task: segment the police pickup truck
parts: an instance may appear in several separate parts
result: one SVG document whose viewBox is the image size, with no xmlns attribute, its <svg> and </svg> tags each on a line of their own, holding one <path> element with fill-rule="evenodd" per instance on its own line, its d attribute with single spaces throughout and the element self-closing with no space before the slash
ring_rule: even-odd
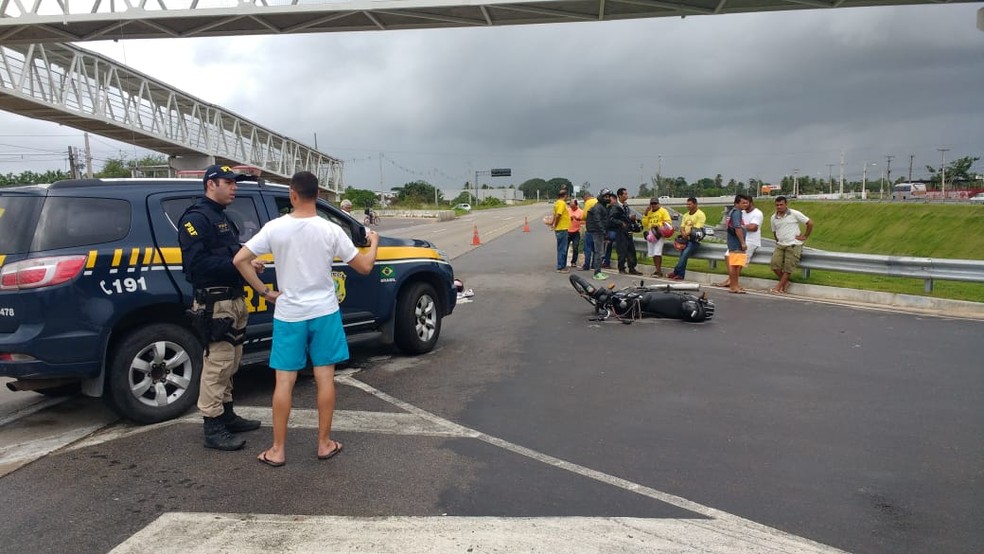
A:
<svg viewBox="0 0 984 554">
<path fill-rule="evenodd" d="M 184 312 L 192 304 L 191 287 L 184 277 L 176 225 L 184 210 L 204 194 L 200 179 L 93 179 L 60 181 L 49 185 L 0 187 L 0 376 L 17 378 L 6 385 L 13 390 L 34 390 L 49 395 L 79 389 L 88 396 L 102 396 L 120 415 L 145 424 L 181 416 L 197 402 L 203 347 Z M 452 267 L 447 256 L 428 241 L 381 237 L 375 268 L 364 277 L 336 259 L 332 273 L 347 335 L 374 333 L 403 352 L 420 355 L 433 349 L 440 335 L 442 318 L 451 314 L 457 299 Z M 287 186 L 243 181 L 227 212 L 246 242 L 266 221 L 291 211 Z M 244 293 L 250 315 L 244 351 L 244 363 L 264 362 L 268 357 L 274 308 L 247 286 Z M 319 199 L 318 214 L 340 226 L 359 247 L 367 245 L 365 228 L 348 214 Z M 260 278 L 276 291 L 276 260 L 270 260 Z"/>
</svg>

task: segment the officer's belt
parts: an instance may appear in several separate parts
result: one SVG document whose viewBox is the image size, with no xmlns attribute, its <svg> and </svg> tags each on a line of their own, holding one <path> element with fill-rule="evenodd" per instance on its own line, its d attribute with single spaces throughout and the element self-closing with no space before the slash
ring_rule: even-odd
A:
<svg viewBox="0 0 984 554">
<path fill-rule="evenodd" d="M 195 294 L 195 299 L 201 303 L 212 303 L 225 300 L 237 299 L 244 296 L 244 287 L 207 287 L 202 289 L 196 289 Z"/>
</svg>

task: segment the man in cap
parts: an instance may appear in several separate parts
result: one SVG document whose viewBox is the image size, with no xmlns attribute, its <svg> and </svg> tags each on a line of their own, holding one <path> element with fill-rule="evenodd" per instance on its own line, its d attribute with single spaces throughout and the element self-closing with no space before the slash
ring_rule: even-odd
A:
<svg viewBox="0 0 984 554">
<path fill-rule="evenodd" d="M 556 271 L 563 273 L 568 272 L 568 264 L 567 255 L 569 244 L 569 239 L 568 232 L 571 220 L 567 199 L 568 192 L 566 188 L 561 188 L 558 194 L 558 198 L 554 203 L 551 223 L 550 225 L 555 232 L 557 245 L 556 266 Z"/>
<path fill-rule="evenodd" d="M 198 326 L 205 346 L 198 405 L 204 419 L 204 447 L 222 450 L 236 450 L 244 446 L 246 440 L 233 434 L 259 428 L 261 422 L 242 418 L 233 412 L 232 379 L 240 364 L 248 314 L 244 298 L 244 281 L 232 261 L 240 246 L 239 231 L 226 214 L 224 209 L 234 202 L 238 182 L 249 177 L 234 172 L 229 166 L 214 165 L 206 168 L 203 180 L 205 196 L 186 210 L 180 219 L 178 227 L 184 274 L 195 290 L 192 311 L 199 319 Z M 258 271 L 263 271 L 263 263 L 257 260 L 254 265 Z"/>
</svg>

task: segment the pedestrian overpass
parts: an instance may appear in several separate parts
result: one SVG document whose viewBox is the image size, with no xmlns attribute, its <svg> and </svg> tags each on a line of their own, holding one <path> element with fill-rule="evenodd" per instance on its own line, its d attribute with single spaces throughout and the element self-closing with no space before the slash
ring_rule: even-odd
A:
<svg viewBox="0 0 984 554">
<path fill-rule="evenodd" d="M 169 155 L 174 169 L 199 169 L 211 163 L 255 166 L 270 180 L 285 182 L 296 170 L 315 172 L 323 186 L 336 194 L 342 191 L 342 162 L 217 106 L 205 102 L 106 57 L 66 43 L 106 40 L 315 33 L 512 25 L 714 15 L 749 12 L 971 2 L 967 0 L 742 0 L 353 0 L 347 1 L 271 0 L 0 0 L 0 109 L 38 119 L 52 121 Z M 984 8 L 977 17 L 984 22 Z"/>
<path fill-rule="evenodd" d="M 322 187 L 335 193 L 342 191 L 342 161 L 307 146 L 220 107 L 201 100 L 99 54 L 67 43 L 0 45 L 0 109 L 37 119 L 54 122 L 168 155 L 171 167 L 177 170 L 199 170 L 213 163 L 254 166 L 261 176 L 275 182 L 286 182 L 293 173 L 306 169 L 317 175 Z"/>
<path fill-rule="evenodd" d="M 484 27 L 509 25 L 621 20 L 642 18 L 714 15 L 754 12 L 971 2 L 967 0 L 934 1 L 930 0 L 353 0 L 345 1 L 305 0 L 0 0 L 0 44 L 51 42 L 73 42 L 143 38 L 178 38 L 216 36 L 367 31 L 462 27 Z"/>
</svg>

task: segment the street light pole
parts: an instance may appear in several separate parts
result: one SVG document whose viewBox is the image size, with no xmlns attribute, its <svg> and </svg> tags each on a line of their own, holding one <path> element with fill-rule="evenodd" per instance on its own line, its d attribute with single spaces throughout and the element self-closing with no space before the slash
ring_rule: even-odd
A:
<svg viewBox="0 0 984 554">
<path fill-rule="evenodd" d="M 798 197 L 798 173 L 799 169 L 795 167 L 794 172 L 794 180 L 793 195 L 794 197 Z"/>
<path fill-rule="evenodd" d="M 860 195 L 861 200 L 864 200 L 865 196 L 866 176 L 866 172 L 868 163 L 865 160 L 863 168 L 862 181 L 861 197 Z"/>
</svg>

